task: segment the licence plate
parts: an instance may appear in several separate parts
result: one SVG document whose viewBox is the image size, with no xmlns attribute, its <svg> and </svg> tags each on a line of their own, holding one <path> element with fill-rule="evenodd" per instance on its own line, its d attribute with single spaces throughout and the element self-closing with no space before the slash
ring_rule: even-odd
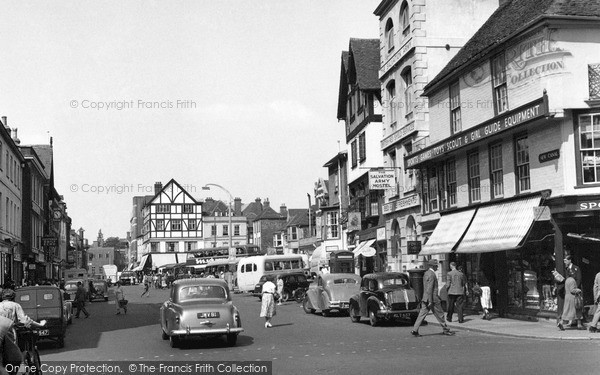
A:
<svg viewBox="0 0 600 375">
<path fill-rule="evenodd" d="M 43 329 L 45 330 L 39 330 L 38 333 L 39 336 L 48 336 L 50 332 L 49 331 L 48 329 Z"/>
<path fill-rule="evenodd" d="M 219 312 L 203 312 L 197 314 L 197 318 L 201 319 L 214 318 L 219 318 L 220 316 Z"/>
<path fill-rule="evenodd" d="M 410 318 L 410 314 L 408 313 L 403 313 L 399 314 L 394 314 L 395 318 L 405 319 L 409 319 Z"/>
</svg>

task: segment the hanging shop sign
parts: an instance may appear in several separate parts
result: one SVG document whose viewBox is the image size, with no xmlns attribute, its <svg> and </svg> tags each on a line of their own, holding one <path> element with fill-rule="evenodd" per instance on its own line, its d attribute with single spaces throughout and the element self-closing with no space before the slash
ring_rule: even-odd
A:
<svg viewBox="0 0 600 375">
<path fill-rule="evenodd" d="M 407 254 L 412 255 L 416 255 L 420 253 L 421 249 L 421 241 L 407 241 Z"/>
<path fill-rule="evenodd" d="M 348 219 L 347 230 L 348 232 L 361 230 L 361 212 L 348 212 Z"/>
<path fill-rule="evenodd" d="M 473 128 L 463 131 L 452 137 L 432 145 L 405 158 L 405 168 L 413 168 L 422 163 L 450 152 L 470 145 L 475 142 L 480 141 L 512 128 L 516 127 L 527 122 L 547 116 L 548 112 L 547 96 L 545 94 L 543 97 L 527 104 L 507 113 L 502 114 Z"/>
<path fill-rule="evenodd" d="M 394 188 L 396 184 L 395 181 L 395 175 L 393 171 L 377 170 L 369 171 L 369 190 L 385 190 Z"/>
</svg>

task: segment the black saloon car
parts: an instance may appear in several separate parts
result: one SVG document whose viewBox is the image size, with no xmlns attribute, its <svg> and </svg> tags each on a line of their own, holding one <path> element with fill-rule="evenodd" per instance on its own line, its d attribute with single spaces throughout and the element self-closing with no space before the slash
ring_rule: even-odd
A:
<svg viewBox="0 0 600 375">
<path fill-rule="evenodd" d="M 409 320 L 413 324 L 419 313 L 418 299 L 415 294 L 415 292 L 410 285 L 409 278 L 406 274 L 398 272 L 383 272 L 381 273 L 374 273 L 365 275 L 362 280 L 359 293 L 351 297 L 349 303 L 350 305 L 349 314 L 353 322 L 359 322 L 362 317 L 369 318 L 370 323 L 373 327 L 383 321 L 402 320 Z"/>
<path fill-rule="evenodd" d="M 262 286 L 266 281 L 267 277 L 272 276 L 275 280 L 278 275 L 282 277 L 284 281 L 284 287 L 283 292 L 281 296 L 281 301 L 285 302 L 292 299 L 295 290 L 299 288 L 306 290 L 310 284 L 303 272 L 285 272 L 283 273 L 273 273 L 265 275 L 260 278 L 253 291 L 252 294 L 260 299 L 262 298 Z M 276 284 L 276 280 L 272 281 Z"/>
</svg>

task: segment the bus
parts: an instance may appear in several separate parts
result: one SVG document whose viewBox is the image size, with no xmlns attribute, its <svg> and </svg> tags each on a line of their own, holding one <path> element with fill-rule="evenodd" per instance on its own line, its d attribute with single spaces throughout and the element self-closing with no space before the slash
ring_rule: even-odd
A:
<svg viewBox="0 0 600 375">
<path fill-rule="evenodd" d="M 229 259 L 229 247 L 216 247 L 212 248 L 206 248 L 193 250 L 189 252 L 194 258 L 188 258 L 188 264 L 193 263 L 198 266 L 207 264 L 210 262 L 221 259 Z M 234 245 L 236 252 L 236 258 L 248 257 L 251 256 L 262 255 L 258 246 L 254 245 Z"/>
<path fill-rule="evenodd" d="M 240 259 L 237 268 L 237 277 L 238 289 L 243 292 L 252 292 L 260 277 L 266 274 L 284 271 L 301 271 L 307 274 L 309 270 L 308 265 L 308 256 L 305 254 L 291 254 L 289 255 L 268 255 L 247 257 Z"/>
</svg>

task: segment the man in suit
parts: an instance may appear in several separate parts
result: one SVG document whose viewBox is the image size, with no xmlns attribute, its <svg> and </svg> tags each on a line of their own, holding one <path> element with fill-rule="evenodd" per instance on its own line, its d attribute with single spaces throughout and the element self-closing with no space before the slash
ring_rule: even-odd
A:
<svg viewBox="0 0 600 375">
<path fill-rule="evenodd" d="M 593 317 L 589 327 L 589 331 L 596 333 L 600 331 L 597 328 L 598 321 L 600 320 L 600 272 L 598 272 L 595 277 L 593 290 L 594 294 L 594 300 L 596 309 Z"/>
<path fill-rule="evenodd" d="M 451 335 L 453 334 L 447 326 L 445 322 L 441 305 L 441 300 L 438 293 L 438 284 L 437 277 L 435 273 L 438 267 L 438 262 L 435 258 L 428 261 L 429 268 L 425 273 L 423 277 L 423 296 L 421 302 L 421 309 L 413 328 L 411 334 L 416 337 L 420 337 L 418 330 L 429 311 L 432 311 L 434 315 L 442 327 L 443 329 L 442 334 L 447 335 Z"/>
<path fill-rule="evenodd" d="M 448 306 L 447 309 L 447 321 L 452 322 L 452 316 L 454 312 L 455 304 L 456 304 L 458 319 L 459 324 L 464 322 L 463 311 L 466 278 L 464 274 L 458 270 L 455 262 L 451 262 L 450 265 L 451 270 L 447 275 Z"/>
<path fill-rule="evenodd" d="M 565 268 L 565 272 L 568 278 L 570 276 L 575 279 L 577 284 L 577 288 L 581 288 L 582 275 L 579 267 L 572 263 L 572 259 L 571 255 L 567 255 L 564 259 Z"/>
</svg>

